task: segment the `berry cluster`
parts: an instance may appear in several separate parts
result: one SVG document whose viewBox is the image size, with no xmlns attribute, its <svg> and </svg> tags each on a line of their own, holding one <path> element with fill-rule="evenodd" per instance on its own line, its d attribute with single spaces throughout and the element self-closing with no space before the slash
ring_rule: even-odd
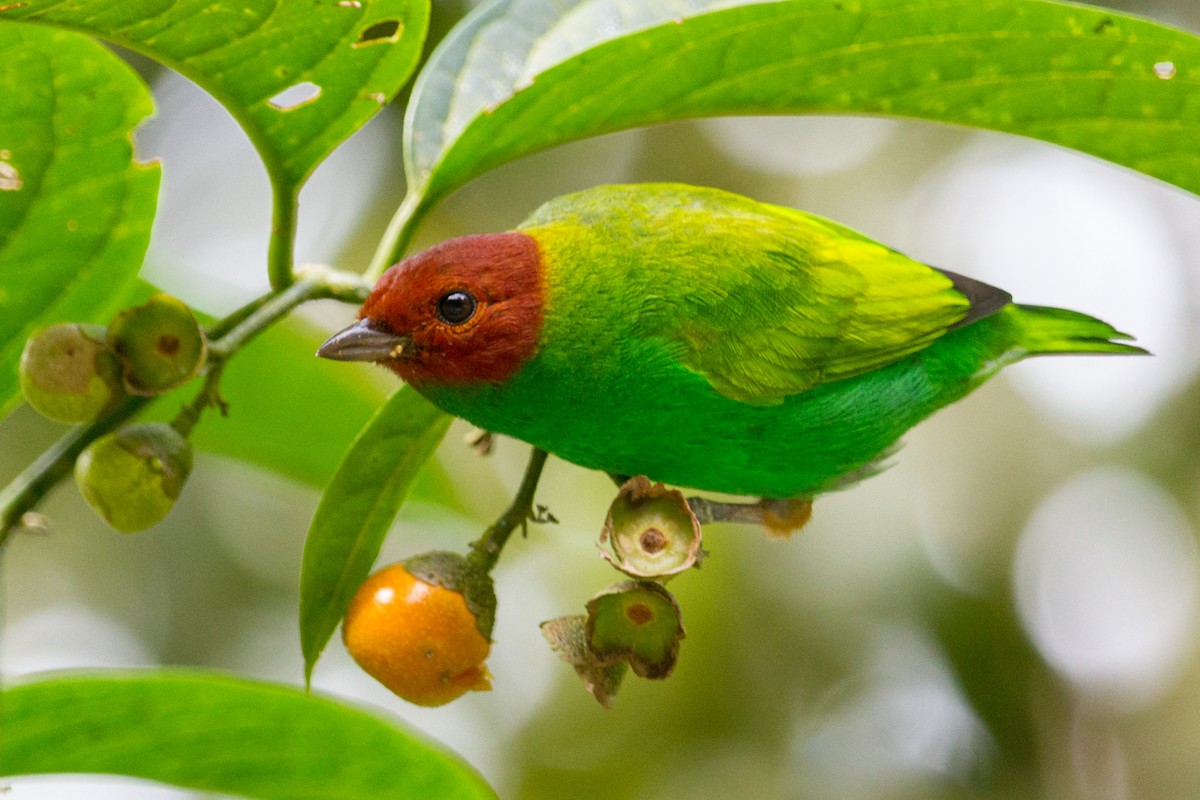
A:
<svg viewBox="0 0 1200 800">
<path fill-rule="evenodd" d="M 191 310 L 178 299 L 162 294 L 151 297 L 145 304 L 119 312 L 107 327 L 80 323 L 59 323 L 36 332 L 27 342 L 20 361 L 20 384 L 25 401 L 42 415 L 69 424 L 94 422 L 133 398 L 161 395 L 184 385 L 199 373 L 207 361 L 207 339 Z M 96 438 L 80 453 L 75 464 L 75 479 L 88 504 L 115 529 L 128 533 L 143 530 L 164 519 L 179 495 L 192 467 L 192 452 L 187 437 L 195 416 L 184 413 L 172 423 L 142 423 L 129 425 Z"/>
<path fill-rule="evenodd" d="M 597 701 L 609 707 L 627 671 L 648 679 L 665 679 L 674 669 L 684 631 L 678 604 L 662 583 L 700 562 L 701 526 L 682 494 L 640 477 L 626 482 L 615 499 L 600 537 L 601 555 L 630 578 L 600 592 L 586 604 L 586 614 L 558 618 L 542 624 L 543 634 L 562 658 L 573 666 Z M 496 603 L 491 577 L 478 559 L 440 551 L 420 555 L 383 568 L 361 585 L 351 602 L 343 624 L 343 641 L 360 666 L 394 693 L 417 705 L 440 706 L 469 692 L 492 688 L 486 667 Z"/>
</svg>

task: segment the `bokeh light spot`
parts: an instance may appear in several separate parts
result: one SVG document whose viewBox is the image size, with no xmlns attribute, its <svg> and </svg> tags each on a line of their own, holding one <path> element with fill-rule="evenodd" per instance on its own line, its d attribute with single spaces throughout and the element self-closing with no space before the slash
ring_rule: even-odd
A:
<svg viewBox="0 0 1200 800">
<path fill-rule="evenodd" d="M 1172 498 L 1144 475 L 1127 469 L 1111 467 L 1081 473 L 1050 492 L 1029 520 L 1019 540 L 1014 573 L 1016 600 L 1023 624 L 1045 660 L 1082 688 L 1137 706 L 1165 690 L 1195 645 L 1198 561 L 1193 532 Z"/>
</svg>

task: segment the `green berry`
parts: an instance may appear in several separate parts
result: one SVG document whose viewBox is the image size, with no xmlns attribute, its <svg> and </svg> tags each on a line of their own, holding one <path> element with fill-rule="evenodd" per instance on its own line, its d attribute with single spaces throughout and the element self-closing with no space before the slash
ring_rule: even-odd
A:
<svg viewBox="0 0 1200 800">
<path fill-rule="evenodd" d="M 200 325 L 186 304 L 170 295 L 158 294 L 151 297 L 144 305 L 127 309 L 116 316 L 108 328 L 108 344 L 120 362 L 126 389 L 134 395 L 158 395 L 178 387 L 192 379 L 201 370 L 206 357 L 207 343 Z"/>
<path fill-rule="evenodd" d="M 106 333 L 103 327 L 76 323 L 61 323 L 40 330 L 27 341 L 20 360 L 19 375 L 21 390 L 26 401 L 37 411 L 48 418 L 67 423 L 89 422 L 99 417 L 126 397 L 120 377 L 120 365 L 105 345 Z"/>
<path fill-rule="evenodd" d="M 174 428 L 164 423 L 144 423 L 127 427 L 97 439 L 82 452 L 75 463 L 75 478 L 81 492 L 91 507 L 114 528 L 123 532 L 136 532 L 151 527 L 167 515 L 179 495 L 192 467 L 191 445 Z"/>
</svg>

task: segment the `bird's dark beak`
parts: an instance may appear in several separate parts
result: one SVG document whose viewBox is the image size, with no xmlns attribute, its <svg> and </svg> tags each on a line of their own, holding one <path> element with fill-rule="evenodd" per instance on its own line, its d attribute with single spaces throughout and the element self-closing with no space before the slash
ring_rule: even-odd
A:
<svg viewBox="0 0 1200 800">
<path fill-rule="evenodd" d="M 322 344 L 316 353 L 318 357 L 334 360 L 349 361 L 383 361 L 400 357 L 404 349 L 411 341 L 410 337 L 399 335 L 380 329 L 370 319 L 362 319 L 332 336 Z"/>
</svg>

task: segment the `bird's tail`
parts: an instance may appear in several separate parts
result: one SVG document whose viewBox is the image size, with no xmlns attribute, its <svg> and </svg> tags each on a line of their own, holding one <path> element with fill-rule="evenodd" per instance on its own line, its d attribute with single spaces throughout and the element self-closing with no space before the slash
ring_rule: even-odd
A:
<svg viewBox="0 0 1200 800">
<path fill-rule="evenodd" d="M 1020 346 L 1030 354 L 1098 353 L 1119 354 L 1149 354 L 1143 348 L 1117 340 L 1134 340 L 1132 336 L 1117 330 L 1105 322 L 1079 312 L 1058 308 L 1027 305 L 1014 305 L 1017 314 L 1011 315 L 1020 328 Z"/>
</svg>

